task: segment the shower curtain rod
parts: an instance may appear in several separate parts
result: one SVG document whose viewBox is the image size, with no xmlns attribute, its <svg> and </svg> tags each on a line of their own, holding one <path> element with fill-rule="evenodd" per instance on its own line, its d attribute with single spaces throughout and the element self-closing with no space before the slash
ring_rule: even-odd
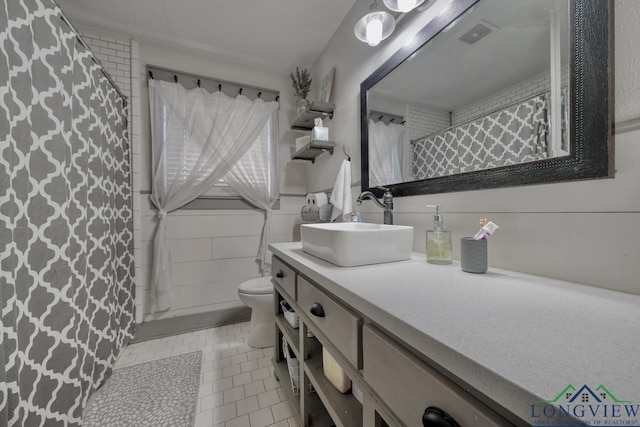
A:
<svg viewBox="0 0 640 427">
<path fill-rule="evenodd" d="M 279 91 L 235 82 L 227 81 L 215 78 L 166 68 L 149 64 L 146 68 L 148 78 L 156 79 L 173 82 L 180 82 L 186 80 L 192 82 L 196 86 L 200 87 L 206 83 L 210 83 L 210 86 L 214 87 L 221 91 L 224 86 L 226 88 L 231 87 L 235 88 L 234 92 L 242 94 L 244 89 L 256 92 L 258 98 L 262 98 L 263 95 L 268 94 L 272 96 L 277 101 L 279 97 Z"/>
<path fill-rule="evenodd" d="M 94 52 L 90 49 L 88 44 L 84 40 L 80 34 L 77 30 L 71 23 L 55 0 L 54 2 L 60 11 L 60 15 L 61 19 L 75 34 L 78 40 L 84 47 L 88 49 L 91 54 L 93 60 L 100 66 L 100 70 L 119 95 L 123 98 L 126 107 L 128 101 L 128 97 L 122 93 L 118 86 L 112 78 L 104 66 L 101 62 L 96 56 Z"/>
<path fill-rule="evenodd" d="M 438 134 L 469 123 L 479 119 L 517 105 L 526 101 L 530 100 L 543 94 L 546 94 L 550 92 L 550 90 L 545 90 L 535 94 L 531 96 L 512 103 L 506 105 L 482 115 L 473 118 L 439 130 L 427 135 L 415 139 L 408 142 L 412 145 L 423 140 Z M 561 88 L 566 87 L 564 84 Z"/>
</svg>

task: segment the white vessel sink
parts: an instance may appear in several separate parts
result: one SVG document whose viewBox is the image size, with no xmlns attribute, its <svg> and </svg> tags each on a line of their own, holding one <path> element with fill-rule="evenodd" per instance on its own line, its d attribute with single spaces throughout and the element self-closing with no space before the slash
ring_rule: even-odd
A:
<svg viewBox="0 0 640 427">
<path fill-rule="evenodd" d="M 347 267 L 392 262 L 410 259 L 413 245 L 413 226 L 388 225 L 365 223 L 331 223 L 327 224 L 301 224 L 301 239 L 303 251 L 339 266 Z"/>
</svg>

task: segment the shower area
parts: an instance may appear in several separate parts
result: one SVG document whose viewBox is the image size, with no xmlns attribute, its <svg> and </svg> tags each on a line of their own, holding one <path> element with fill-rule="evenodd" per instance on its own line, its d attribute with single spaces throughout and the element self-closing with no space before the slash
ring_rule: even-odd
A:
<svg viewBox="0 0 640 427">
<path fill-rule="evenodd" d="M 53 1 L 11 0 L 0 5 L 0 415 L 1 426 L 44 426 L 81 425 L 83 411 L 89 397 L 110 376 L 116 357 L 134 333 L 133 233 L 130 178 L 131 167 L 127 129 L 127 101 Z"/>
<path fill-rule="evenodd" d="M 463 17 L 432 38 L 407 61 L 401 64 L 374 85 L 368 92 L 369 121 L 368 125 L 369 175 L 372 184 L 384 185 L 443 178 L 483 171 L 496 170 L 490 174 L 502 174 L 500 168 L 522 164 L 524 169 L 536 169 L 538 162 L 570 155 L 569 102 L 571 91 L 569 83 L 569 0 L 543 0 L 532 2 L 515 2 L 507 0 L 486 0 L 468 10 Z"/>
<path fill-rule="evenodd" d="M 549 91 L 546 91 L 516 102 L 484 115 L 424 136 L 411 141 L 413 156 L 412 172 L 414 179 L 425 179 L 510 165 L 530 162 L 547 158 L 551 152 L 551 148 L 548 144 L 549 132 Z"/>
</svg>

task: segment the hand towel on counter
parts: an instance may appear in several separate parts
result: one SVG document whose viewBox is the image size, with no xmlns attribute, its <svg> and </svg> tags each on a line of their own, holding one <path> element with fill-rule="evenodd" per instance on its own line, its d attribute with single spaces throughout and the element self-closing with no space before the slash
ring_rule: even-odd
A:
<svg viewBox="0 0 640 427">
<path fill-rule="evenodd" d="M 322 205 L 327 204 L 328 200 L 326 193 L 321 192 L 319 193 L 310 193 L 306 195 L 306 200 L 305 211 L 307 212 L 318 211 Z"/>
<path fill-rule="evenodd" d="M 340 214 L 345 215 L 351 214 L 353 210 L 353 203 L 351 187 L 351 163 L 347 160 L 343 160 L 334 184 L 333 190 L 331 194 L 330 202 L 334 207 L 331 218 L 333 222 Z"/>
</svg>

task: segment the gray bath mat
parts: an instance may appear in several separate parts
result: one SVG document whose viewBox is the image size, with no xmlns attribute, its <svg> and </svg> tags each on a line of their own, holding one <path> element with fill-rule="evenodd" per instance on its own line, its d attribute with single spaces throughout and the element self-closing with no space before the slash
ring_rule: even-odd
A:
<svg viewBox="0 0 640 427">
<path fill-rule="evenodd" d="M 116 369 L 111 377 L 90 399 L 83 417 L 85 427 L 143 427 L 152 426 L 193 427 L 199 386 L 202 351 L 194 352 L 135 365 L 120 369 Z"/>
</svg>

